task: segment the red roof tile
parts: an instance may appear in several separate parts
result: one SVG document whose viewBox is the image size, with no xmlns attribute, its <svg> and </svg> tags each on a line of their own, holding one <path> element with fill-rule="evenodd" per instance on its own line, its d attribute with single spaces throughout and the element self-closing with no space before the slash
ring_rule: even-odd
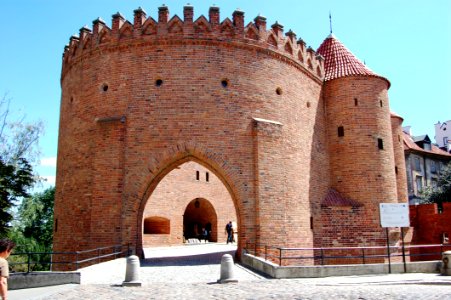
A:
<svg viewBox="0 0 451 300">
<path fill-rule="evenodd" d="M 368 68 L 358 59 L 331 33 L 323 42 L 316 52 L 325 58 L 325 81 L 327 81 L 343 77 L 352 76 L 369 76 L 378 77 L 386 80 L 390 87 L 390 82 L 385 78 L 378 75 Z"/>
<path fill-rule="evenodd" d="M 321 204 L 323 206 L 346 206 L 357 207 L 362 206 L 362 204 L 356 201 L 349 199 L 345 198 L 337 191 L 331 188 L 329 188 L 328 193 L 325 198 Z"/>
<path fill-rule="evenodd" d="M 447 157 L 451 157 L 451 154 L 441 149 L 435 145 L 431 143 L 431 150 L 426 150 L 417 145 L 414 141 L 412 137 L 408 134 L 404 132 L 403 133 L 404 149 L 407 150 L 425 153 L 426 154 L 434 154 L 443 156 Z"/>
</svg>

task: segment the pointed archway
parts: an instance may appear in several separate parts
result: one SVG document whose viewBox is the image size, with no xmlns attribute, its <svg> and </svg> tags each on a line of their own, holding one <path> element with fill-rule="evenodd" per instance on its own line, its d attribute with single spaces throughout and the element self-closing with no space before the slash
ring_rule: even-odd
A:
<svg viewBox="0 0 451 300">
<path fill-rule="evenodd" d="M 173 167 L 161 180 L 149 196 L 146 202 L 142 216 L 142 242 L 143 248 L 148 248 L 160 246 L 181 245 L 191 238 L 199 238 L 203 227 L 210 231 L 209 242 L 226 242 L 226 235 L 218 228 L 223 228 L 228 221 L 238 222 L 237 210 L 233 199 L 228 189 L 222 180 L 209 168 L 195 161 L 188 161 Z"/>
</svg>

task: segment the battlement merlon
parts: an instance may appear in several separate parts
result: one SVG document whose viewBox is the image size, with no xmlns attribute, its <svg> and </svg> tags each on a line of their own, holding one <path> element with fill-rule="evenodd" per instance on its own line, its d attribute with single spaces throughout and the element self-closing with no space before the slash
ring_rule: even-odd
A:
<svg viewBox="0 0 451 300">
<path fill-rule="evenodd" d="M 259 15 L 245 27 L 244 12 L 238 9 L 233 12 L 231 21 L 228 17 L 220 22 L 220 8 L 215 6 L 210 7 L 208 17 L 201 16 L 194 21 L 194 9 L 190 4 L 183 7 L 183 20 L 176 15 L 169 19 L 169 8 L 164 5 L 158 8 L 158 21 L 148 16 L 145 11 L 140 7 L 134 11 L 134 19 L 132 23 L 128 21 L 118 12 L 112 16 L 111 28 L 100 18 L 93 21 L 92 30 L 86 26 L 81 28 L 78 36 L 72 36 L 68 46 L 64 48 L 63 59 L 63 70 L 80 56 L 91 50 L 104 47 L 119 46 L 121 42 L 128 43 L 132 40 L 137 43 L 160 39 L 171 40 L 179 40 L 184 37 L 190 40 L 201 39 L 224 41 L 234 41 L 257 46 L 271 51 L 290 59 L 303 67 L 307 71 L 322 81 L 324 74 L 324 59 L 315 53 L 312 48 L 306 48 L 303 39 L 296 40 L 296 34 L 290 30 L 283 35 L 283 26 L 277 22 L 267 29 L 266 18 Z"/>
</svg>

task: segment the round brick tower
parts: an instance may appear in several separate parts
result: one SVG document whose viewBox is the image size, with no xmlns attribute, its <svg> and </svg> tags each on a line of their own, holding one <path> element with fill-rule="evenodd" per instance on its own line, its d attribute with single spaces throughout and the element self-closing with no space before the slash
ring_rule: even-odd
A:
<svg viewBox="0 0 451 300">
<path fill-rule="evenodd" d="M 387 90 L 391 84 L 387 80 L 371 71 L 352 54 L 342 43 L 331 34 L 321 45 L 317 52 L 325 57 L 325 71 L 324 98 L 327 114 L 327 137 L 330 155 L 330 174 L 331 188 L 340 194 L 343 198 L 348 200 L 348 204 L 344 203 L 338 205 L 350 207 L 349 216 L 345 217 L 346 213 L 342 211 L 335 217 L 348 220 L 340 223 L 341 231 L 337 236 L 331 236 L 329 241 L 323 239 L 323 244 L 337 244 L 353 246 L 362 245 L 383 245 L 385 238 L 385 231 L 380 227 L 379 212 L 379 203 L 398 202 L 395 172 L 395 162 L 393 149 L 392 132 Z M 361 222 L 349 220 L 361 218 Z"/>
<path fill-rule="evenodd" d="M 100 19 L 94 20 L 92 29 L 81 27 L 79 36 L 73 36 L 64 51 L 61 81 L 62 91 L 55 207 L 54 251 L 73 251 L 109 245 L 130 243 L 139 254 L 145 232 L 180 235 L 163 240 L 182 241 L 182 230 L 173 231 L 174 222 L 164 210 L 190 211 L 192 196 L 177 208 L 163 207 L 159 212 L 149 211 L 149 219 L 145 215 L 145 207 L 152 209 L 152 194 L 160 182 L 173 170 L 187 162 L 195 162 L 214 174 L 229 193 L 237 218 L 239 251 L 246 243 L 279 246 L 313 246 L 313 233 L 310 227 L 311 199 L 321 199 L 326 195 L 328 183 L 328 156 L 324 146 L 325 136 L 324 107 L 321 96 L 324 68 L 322 59 L 290 30 L 284 35 L 283 26 L 277 23 L 267 30 L 265 17 L 259 17 L 245 26 L 243 11 L 235 11 L 232 18 L 220 21 L 219 8 L 211 6 L 208 18 L 202 16 L 194 20 L 192 6 L 185 6 L 183 20 L 176 16 L 169 18 L 169 8 L 161 6 L 158 13 L 158 20 L 148 17 L 142 9 L 135 10 L 133 22 L 126 21 L 119 13 L 114 15 L 111 28 Z M 205 198 L 199 204 L 216 203 Z M 218 215 L 222 211 L 214 206 Z M 218 224 L 222 230 L 226 224 Z M 149 228 L 156 223 L 157 229 Z"/>
<path fill-rule="evenodd" d="M 398 115 L 394 113 L 391 113 L 392 134 L 393 140 L 393 144 L 395 160 L 395 169 L 397 188 L 398 202 L 408 202 L 407 178 L 405 158 L 403 137 L 403 133 L 402 128 L 403 118 Z"/>
</svg>

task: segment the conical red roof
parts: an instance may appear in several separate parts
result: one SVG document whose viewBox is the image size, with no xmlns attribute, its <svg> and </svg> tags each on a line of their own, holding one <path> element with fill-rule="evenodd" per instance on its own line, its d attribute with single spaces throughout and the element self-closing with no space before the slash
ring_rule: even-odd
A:
<svg viewBox="0 0 451 300">
<path fill-rule="evenodd" d="M 317 52 L 325 58 L 325 81 L 333 80 L 333 79 L 350 76 L 369 76 L 378 77 L 386 80 L 390 87 L 390 82 L 385 78 L 376 74 L 366 66 L 358 59 L 331 33 L 323 42 L 318 49 Z"/>
</svg>

